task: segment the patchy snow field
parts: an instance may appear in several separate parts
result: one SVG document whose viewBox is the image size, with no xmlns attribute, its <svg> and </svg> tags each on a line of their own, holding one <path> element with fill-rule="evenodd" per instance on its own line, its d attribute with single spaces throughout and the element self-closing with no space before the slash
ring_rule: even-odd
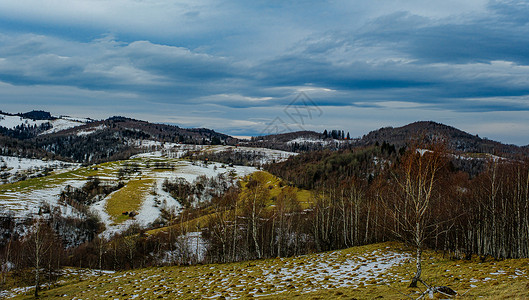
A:
<svg viewBox="0 0 529 300">
<path fill-rule="evenodd" d="M 262 156 L 261 160 L 257 163 L 264 164 L 274 161 L 278 162 L 286 160 L 291 156 L 298 155 L 298 153 L 264 148 L 217 145 L 194 145 L 174 143 L 161 143 L 156 141 L 144 140 L 131 140 L 128 145 L 144 148 L 146 152 L 133 157 L 156 157 L 179 158 L 183 157 L 186 153 L 216 153 L 230 151 L 241 153 L 250 153 Z"/>
<path fill-rule="evenodd" d="M 216 299 L 220 297 L 228 299 L 236 299 L 244 297 L 252 297 L 275 296 L 282 298 L 294 291 L 304 294 L 331 288 L 350 287 L 354 288 L 363 285 L 377 284 L 398 280 L 396 276 L 392 274 L 391 268 L 405 262 L 411 257 L 407 254 L 394 252 L 387 249 L 378 249 L 359 255 L 346 250 L 309 255 L 291 258 L 271 259 L 246 263 L 246 268 L 239 264 L 226 267 L 216 265 L 203 267 L 201 276 L 194 276 L 184 269 L 173 269 L 171 273 L 176 273 L 174 278 L 168 277 L 167 283 L 158 285 L 160 294 L 166 291 L 172 291 L 180 297 L 191 298 L 209 298 Z M 137 290 L 139 297 L 147 297 L 148 290 L 143 291 Z M 141 284 L 142 280 L 136 280 L 134 284 Z M 190 289 L 182 288 L 189 285 Z"/>
<path fill-rule="evenodd" d="M 288 284 L 296 286 L 308 283 L 312 283 L 304 291 L 309 292 L 316 291 L 329 285 L 336 287 L 358 287 L 360 283 L 383 281 L 390 279 L 394 280 L 393 275 L 388 272 L 390 268 L 401 263 L 410 258 L 409 254 L 403 254 L 378 250 L 360 255 L 344 254 L 338 251 L 312 255 L 310 260 L 305 263 L 301 264 L 290 263 L 289 260 L 283 259 L 286 262 L 273 270 L 263 272 L 263 283 L 277 284 L 277 282 L 284 281 L 283 287 L 286 291 Z M 275 287 L 280 289 L 281 285 Z"/>
<path fill-rule="evenodd" d="M 299 153 L 270 149 L 265 148 L 249 147 L 220 146 L 209 146 L 202 151 L 206 152 L 213 152 L 213 153 L 217 152 L 230 151 L 246 153 L 254 153 L 262 156 L 263 157 L 259 163 L 264 164 L 272 162 L 272 161 L 279 162 L 283 161 L 287 159 L 291 156 L 298 155 Z"/>
<path fill-rule="evenodd" d="M 49 134 L 53 133 L 72 128 L 86 124 L 86 122 L 83 122 L 70 119 L 64 119 L 61 118 L 53 120 L 49 121 L 49 122 L 52 126 L 52 128 L 40 134 Z"/>
<path fill-rule="evenodd" d="M 234 263 L 197 265 L 192 266 L 147 268 L 121 272 L 100 274 L 95 270 L 81 273 L 83 281 L 78 280 L 79 270 L 70 270 L 55 288 L 42 290 L 42 298 L 81 299 L 238 299 L 254 298 L 277 299 L 396 299 L 417 298 L 424 289 L 408 289 L 409 280 L 414 274 L 414 259 L 402 244 L 391 242 L 349 248 L 336 251 L 285 258 L 266 259 Z M 460 294 L 455 298 L 468 299 L 527 299 L 527 284 L 529 278 L 527 264 L 528 259 L 512 259 L 482 262 L 479 258 L 468 260 L 457 260 L 446 258 L 440 253 L 426 251 L 423 255 L 423 279 L 437 285 L 446 285 L 456 290 Z M 1 291 L 0 296 L 11 297 L 27 292 L 25 299 L 32 299 L 30 288 L 18 288 L 8 291 Z"/>
<path fill-rule="evenodd" d="M 47 161 L 26 159 L 11 157 L 0 157 L 0 165 L 6 175 L 6 182 L 10 178 L 25 173 L 31 173 L 44 172 L 45 167 L 55 169 L 50 175 L 36 178 L 31 178 L 13 183 L 0 185 L 0 209 L 5 212 L 10 211 L 19 217 L 35 214 L 43 203 L 59 207 L 64 215 L 75 217 L 79 215 L 74 208 L 67 205 L 59 205 L 59 196 L 67 185 L 76 188 L 82 187 L 91 176 L 99 178 L 103 182 L 115 184 L 118 180 L 122 180 L 126 186 L 131 182 L 142 180 L 153 185 L 145 187 L 148 192 L 138 194 L 139 206 L 136 217 L 116 220 L 116 215 L 110 216 L 106 209 L 108 201 L 113 201 L 113 193 L 91 205 L 92 210 L 97 212 L 107 227 L 102 236 L 109 236 L 123 230 L 136 223 L 143 227 L 147 227 L 160 217 L 162 209 L 180 209 L 180 204 L 165 191 L 162 186 L 165 180 L 173 181 L 178 178 L 182 178 L 191 183 L 200 176 L 215 177 L 221 174 L 225 174 L 235 179 L 246 176 L 258 170 L 254 167 L 242 166 L 236 166 L 230 167 L 224 164 L 213 162 L 206 163 L 189 161 L 177 159 L 189 151 L 223 151 L 229 149 L 236 151 L 259 151 L 265 153 L 267 159 L 283 159 L 295 154 L 281 151 L 256 148 L 239 149 L 223 146 L 207 146 L 185 145 L 170 143 L 158 143 L 151 141 L 140 141 L 141 145 L 147 149 L 158 148 L 158 150 L 141 154 L 128 160 L 106 163 L 83 168 L 78 164 L 69 164 L 58 161 Z M 118 174 L 127 168 L 135 168 L 134 172 L 122 177 Z"/>
<path fill-rule="evenodd" d="M 83 136 L 93 134 L 97 132 L 98 131 L 105 129 L 107 127 L 104 125 L 100 125 L 95 127 L 94 127 L 86 129 L 87 130 L 81 130 L 77 132 L 76 133 L 77 136 Z"/>
<path fill-rule="evenodd" d="M 95 299 L 104 298 L 127 299 L 153 299 L 157 298 L 172 299 L 233 299 L 261 297 L 271 297 L 277 299 L 288 299 L 294 294 L 301 295 L 342 288 L 353 288 L 391 283 L 399 280 L 401 276 L 394 274 L 393 268 L 409 260 L 410 256 L 382 244 L 372 246 L 352 248 L 338 251 L 293 257 L 224 264 L 153 268 L 128 271 L 94 277 L 83 282 L 74 281 L 75 287 L 63 286 L 51 291 L 52 295 L 59 295 L 71 299 Z"/>
<path fill-rule="evenodd" d="M 29 188 L 21 190 L 16 188 L 11 189 L 7 188 L 2 190 L 0 193 L 0 208 L 4 211 L 10 210 L 17 216 L 21 217 L 37 213 L 42 203 L 46 203 L 52 206 L 56 206 L 60 208 L 63 215 L 75 217 L 77 216 L 76 210 L 69 206 L 59 206 L 58 202 L 60 193 L 62 192 L 67 185 L 78 188 L 84 185 L 87 180 L 69 180 L 58 184 L 50 183 L 50 184 L 36 188 Z"/>
</svg>

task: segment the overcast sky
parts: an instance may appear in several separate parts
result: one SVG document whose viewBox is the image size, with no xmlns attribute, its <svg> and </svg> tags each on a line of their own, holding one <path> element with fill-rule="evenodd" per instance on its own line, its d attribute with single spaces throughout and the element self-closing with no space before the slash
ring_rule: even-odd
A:
<svg viewBox="0 0 529 300">
<path fill-rule="evenodd" d="M 0 111 L 17 112 L 39 109 L 50 111 L 54 114 L 98 118 L 120 115 L 189 127 L 207 127 L 230 135 L 244 136 L 295 130 L 343 129 L 355 137 L 384 126 L 400 126 L 419 120 L 432 120 L 450 125 L 480 136 L 518 145 L 529 145 L 529 1 L 446 0 L 438 1 L 416 0 L 325 1 L 293 0 L 287 1 L 127 0 L 6 0 L 0 2 Z"/>
</svg>

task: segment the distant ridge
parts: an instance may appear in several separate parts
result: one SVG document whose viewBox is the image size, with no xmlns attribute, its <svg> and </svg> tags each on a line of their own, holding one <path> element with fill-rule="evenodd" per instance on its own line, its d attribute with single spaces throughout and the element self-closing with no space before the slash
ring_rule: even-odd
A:
<svg viewBox="0 0 529 300">
<path fill-rule="evenodd" d="M 34 158 L 52 158 L 87 163 L 93 163 L 127 158 L 141 150 L 137 146 L 139 141 L 149 141 L 159 143 L 177 143 L 211 145 L 221 144 L 257 147 L 296 152 L 307 152 L 321 150 L 340 150 L 386 143 L 401 148 L 418 139 L 428 143 L 440 139 L 446 142 L 448 148 L 455 152 L 487 153 L 515 158 L 529 153 L 529 145 L 522 147 L 504 144 L 477 136 L 447 125 L 431 121 L 420 121 L 399 127 L 387 127 L 372 131 L 360 138 L 354 139 L 344 138 L 343 130 L 340 138 L 334 139 L 330 135 L 313 131 L 300 131 L 254 137 L 249 140 L 242 140 L 205 128 L 182 128 L 178 126 L 152 123 L 121 116 L 115 116 L 104 120 L 78 119 L 63 117 L 54 117 L 48 112 L 35 110 L 24 114 L 12 114 L 0 112 L 0 155 L 9 155 Z"/>
<path fill-rule="evenodd" d="M 300 152 L 327 149 L 334 150 L 347 149 L 355 147 L 386 143 L 394 145 L 398 148 L 404 147 L 420 138 L 422 142 L 429 143 L 433 141 L 443 140 L 449 149 L 455 152 L 462 152 L 485 153 L 515 157 L 521 155 L 527 155 L 529 152 L 529 145 L 521 147 L 514 145 L 505 144 L 477 136 L 448 125 L 432 121 L 419 121 L 399 127 L 385 127 L 370 132 L 359 139 L 341 140 L 334 140 L 319 133 L 312 131 L 301 131 L 255 137 L 247 144 L 258 147 L 265 147 L 282 150 Z"/>
</svg>

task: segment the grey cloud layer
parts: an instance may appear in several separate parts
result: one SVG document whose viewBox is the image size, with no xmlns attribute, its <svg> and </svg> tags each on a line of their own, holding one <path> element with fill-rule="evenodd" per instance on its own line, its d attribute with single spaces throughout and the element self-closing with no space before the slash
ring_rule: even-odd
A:
<svg viewBox="0 0 529 300">
<path fill-rule="evenodd" d="M 193 2 L 160 0 L 148 2 L 121 0 L 109 2 L 80 0 L 70 7 L 60 6 L 63 0 L 55 0 L 56 7 L 50 7 L 40 14 L 29 6 L 42 3 L 34 0 L 22 0 L 16 3 L 0 3 L 1 12 L 26 27 L 14 28 L 0 21 L 0 81 L 22 87 L 45 86 L 132 95 L 149 103 L 180 105 L 198 104 L 234 108 L 269 108 L 278 111 L 292 100 L 299 91 L 309 90 L 318 105 L 329 107 L 388 107 L 388 103 L 408 103 L 435 110 L 459 112 L 529 111 L 529 6 L 528 1 L 439 1 L 384 1 L 376 5 L 369 1 L 296 1 L 236 1 L 214 2 L 206 0 Z M 98 39 L 85 35 L 78 36 L 64 28 L 70 25 L 83 28 Z"/>
</svg>

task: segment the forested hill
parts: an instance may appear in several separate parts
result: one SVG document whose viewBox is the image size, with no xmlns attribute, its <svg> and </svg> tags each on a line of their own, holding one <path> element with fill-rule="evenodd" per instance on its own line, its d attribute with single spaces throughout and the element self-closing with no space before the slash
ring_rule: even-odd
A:
<svg viewBox="0 0 529 300">
<path fill-rule="evenodd" d="M 13 115 L 13 114 L 0 113 L 0 155 L 16 156 L 23 157 L 57 159 L 87 163 L 93 163 L 127 158 L 147 147 L 157 145 L 161 146 L 165 143 L 180 143 L 208 145 L 213 144 L 235 144 L 237 140 L 227 135 L 218 133 L 211 129 L 199 128 L 188 129 L 166 124 L 156 124 L 124 117 L 112 117 L 106 120 L 98 121 L 87 119 L 75 119 L 64 117 L 52 117 L 46 112 L 35 111 L 30 113 Z"/>
<path fill-rule="evenodd" d="M 314 131 L 301 131 L 254 137 L 249 141 L 241 141 L 240 144 L 255 147 L 261 147 L 286 151 L 299 152 L 306 152 L 322 150 L 329 150 L 334 151 L 344 149 L 350 149 L 358 145 L 358 139 L 351 139 L 347 133 L 347 137 L 343 130 L 332 130 L 328 132 L 325 130 L 322 134 Z"/>
<path fill-rule="evenodd" d="M 138 133 L 137 135 L 147 139 L 162 142 L 176 142 L 192 144 L 219 144 L 223 143 L 234 144 L 237 140 L 228 135 L 217 132 L 211 129 L 203 128 L 182 128 L 178 126 L 163 124 L 152 123 L 145 121 L 137 120 L 125 117 L 115 116 L 106 120 L 94 122 L 78 127 L 59 132 L 53 135 L 59 136 L 68 135 L 89 135 L 98 132 L 120 132 L 133 131 Z"/>
<path fill-rule="evenodd" d="M 291 157 L 286 161 L 266 165 L 265 169 L 271 173 L 301 188 L 310 189 L 310 190 L 332 185 L 336 186 L 343 182 L 352 180 L 354 178 L 364 179 L 370 182 L 373 178 L 396 161 L 399 155 L 398 150 L 394 146 L 384 143 L 380 146 L 357 147 L 355 150 L 349 150 L 331 151 L 327 150 L 310 152 Z"/>
<path fill-rule="evenodd" d="M 507 145 L 471 134 L 450 126 L 430 121 L 415 122 L 401 127 L 387 127 L 372 131 L 361 138 L 361 145 L 372 145 L 378 142 L 380 144 L 384 142 L 400 147 L 404 146 L 414 139 L 422 139 L 423 142 L 429 142 L 433 140 L 440 139 L 444 140 L 447 144 L 448 149 L 453 151 L 483 153 L 512 156 L 513 155 L 527 154 L 528 146 L 524 147 L 520 147 L 513 145 Z"/>
</svg>

